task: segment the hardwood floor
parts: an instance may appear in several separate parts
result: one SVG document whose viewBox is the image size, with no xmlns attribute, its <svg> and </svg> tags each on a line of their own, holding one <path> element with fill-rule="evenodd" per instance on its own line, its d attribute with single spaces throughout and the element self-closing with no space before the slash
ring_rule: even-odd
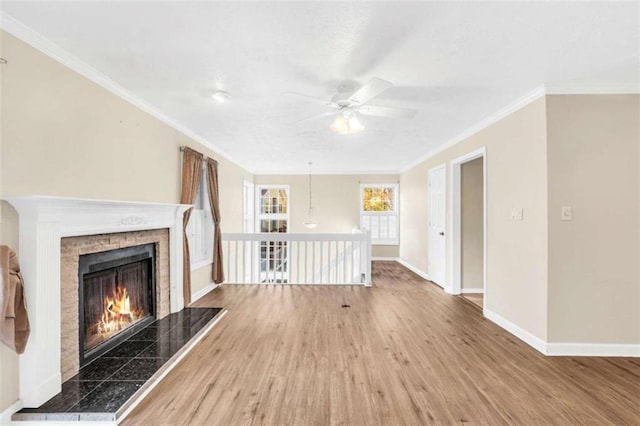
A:
<svg viewBox="0 0 640 426">
<path fill-rule="evenodd" d="M 482 294 L 465 294 L 461 296 L 480 308 L 482 309 L 483 307 L 484 295 Z"/>
<path fill-rule="evenodd" d="M 640 424 L 640 360 L 631 358 L 579 358 L 545 357 L 485 318 L 478 309 L 458 297 L 453 297 L 394 262 L 376 262 L 373 267 L 374 287 L 252 285 L 222 286 L 198 301 L 195 305 L 225 307 L 229 312 L 125 420 L 122 424 L 267 425 L 400 425 L 468 423 L 493 424 Z"/>
</svg>

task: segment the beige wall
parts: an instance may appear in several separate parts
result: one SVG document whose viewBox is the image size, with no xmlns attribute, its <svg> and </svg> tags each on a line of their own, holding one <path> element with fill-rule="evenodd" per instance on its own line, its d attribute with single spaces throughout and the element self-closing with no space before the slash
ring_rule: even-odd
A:
<svg viewBox="0 0 640 426">
<path fill-rule="evenodd" d="M 401 235 L 400 258 L 427 273 L 428 248 L 427 243 L 427 172 L 431 168 L 447 162 L 447 177 L 450 172 L 448 162 L 485 145 L 487 154 L 487 262 L 488 296 L 485 301 L 485 307 L 542 340 L 547 340 L 547 187 L 546 154 L 546 115 L 545 98 L 540 98 L 452 147 L 436 155 L 401 175 Z M 524 221 L 511 221 L 510 214 L 511 208 L 524 208 Z M 451 223 L 447 223 L 447 234 L 451 229 Z"/>
<path fill-rule="evenodd" d="M 290 202 L 291 206 L 290 227 L 289 232 L 344 233 L 350 232 L 354 226 L 359 226 L 360 220 L 359 199 L 360 183 L 398 183 L 400 177 L 396 175 L 312 175 L 312 182 L 314 217 L 319 223 L 317 228 L 310 230 L 302 226 L 308 215 L 308 175 L 257 175 L 254 180 L 256 185 L 282 184 L 290 186 Z M 390 257 L 397 258 L 399 253 L 399 246 L 373 246 L 372 253 L 373 257 Z M 404 189 L 400 187 L 401 195 Z"/>
<path fill-rule="evenodd" d="M 19 359 L 18 355 L 4 345 L 0 343 L 0 413 L 17 400 L 18 396 L 18 383 Z M 15 224 L 17 223 L 17 215 L 14 209 L 0 200 L 0 244 L 12 247 L 16 245 L 18 238 Z M 4 89 L 4 73 L 6 66 L 0 64 L 0 94 Z M 3 157 L 2 150 L 3 142 L 1 130 L 0 133 L 0 165 L 1 167 Z M 0 124 L 1 124 L 4 111 L 3 102 L 0 102 Z M 4 57 L 4 50 L 0 43 L 0 56 Z M 2 186 L 2 173 L 0 173 L 0 189 Z M 0 30 L 0 38 L 3 34 Z"/>
<path fill-rule="evenodd" d="M 466 290 L 483 290 L 483 167 L 483 158 L 478 158 L 461 165 L 461 289 Z"/>
<path fill-rule="evenodd" d="M 611 343 L 640 343 L 640 278 L 638 274 L 639 242 L 639 197 L 640 95 L 595 96 L 578 95 L 574 96 L 547 96 L 549 187 L 548 197 L 549 247 L 549 301 L 548 336 L 551 342 Z M 573 210 L 573 221 L 561 221 L 561 206 L 571 206 Z"/>
<path fill-rule="evenodd" d="M 223 232 L 242 232 L 242 179 L 253 180 L 252 175 L 233 163 L 224 159 L 177 131 L 6 33 L 1 32 L 2 57 L 8 59 L 8 64 L 2 66 L 2 108 L 0 192 L 2 196 L 19 195 L 52 195 L 85 198 L 179 203 L 181 155 L 178 148 L 183 145 L 190 146 L 219 161 L 219 171 L 222 225 Z M 18 398 L 17 357 L 2 348 L 0 352 L 1 372 L 0 412 Z M 11 243 L 17 250 L 16 221 L 13 212 L 4 205 L 2 211 L 2 233 L 0 243 Z M 210 282 L 208 269 L 194 273 L 193 292 L 197 291 Z"/>
</svg>

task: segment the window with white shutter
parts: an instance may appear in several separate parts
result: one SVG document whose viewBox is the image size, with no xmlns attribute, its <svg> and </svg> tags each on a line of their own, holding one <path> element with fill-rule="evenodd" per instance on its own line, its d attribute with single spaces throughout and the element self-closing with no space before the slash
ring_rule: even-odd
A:
<svg viewBox="0 0 640 426">
<path fill-rule="evenodd" d="M 213 239 L 214 229 L 209 200 L 208 193 L 208 177 L 206 163 L 203 167 L 200 178 L 201 180 L 187 228 L 187 235 L 189 247 L 191 266 L 192 270 L 198 269 L 213 262 Z"/>
<path fill-rule="evenodd" d="M 362 229 L 367 229 L 371 232 L 372 244 L 379 245 L 396 245 L 400 242 L 398 237 L 399 231 L 398 198 L 399 186 L 396 184 L 362 184 L 360 187 L 360 225 Z"/>
</svg>

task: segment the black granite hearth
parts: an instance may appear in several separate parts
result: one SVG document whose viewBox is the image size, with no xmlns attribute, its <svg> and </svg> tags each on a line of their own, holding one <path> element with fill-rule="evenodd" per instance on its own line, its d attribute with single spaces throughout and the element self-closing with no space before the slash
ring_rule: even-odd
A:
<svg viewBox="0 0 640 426">
<path fill-rule="evenodd" d="M 25 408 L 14 414 L 13 420 L 92 421 L 116 421 L 116 413 L 121 414 L 122 409 L 143 386 L 148 386 L 147 381 L 171 363 L 172 358 L 187 349 L 189 341 L 195 340 L 222 310 L 221 308 L 187 308 L 154 322 L 139 332 L 82 368 L 77 375 L 62 384 L 62 391 L 39 408 Z"/>
</svg>

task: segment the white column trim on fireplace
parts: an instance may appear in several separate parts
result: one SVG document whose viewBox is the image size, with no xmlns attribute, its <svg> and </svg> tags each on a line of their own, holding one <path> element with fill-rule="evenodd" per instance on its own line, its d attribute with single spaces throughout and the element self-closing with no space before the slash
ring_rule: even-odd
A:
<svg viewBox="0 0 640 426">
<path fill-rule="evenodd" d="M 160 203 L 96 200 L 42 196 L 17 196 L 5 198 L 19 213 L 19 257 L 24 278 L 28 312 L 31 326 L 31 334 L 25 351 L 20 360 L 20 396 L 25 407 L 38 407 L 61 391 L 61 346 L 60 293 L 61 289 L 60 274 L 60 246 L 62 237 L 91 235 L 168 228 L 169 234 L 170 308 L 172 313 L 181 310 L 184 305 L 182 286 L 183 214 L 191 205 Z"/>
</svg>

